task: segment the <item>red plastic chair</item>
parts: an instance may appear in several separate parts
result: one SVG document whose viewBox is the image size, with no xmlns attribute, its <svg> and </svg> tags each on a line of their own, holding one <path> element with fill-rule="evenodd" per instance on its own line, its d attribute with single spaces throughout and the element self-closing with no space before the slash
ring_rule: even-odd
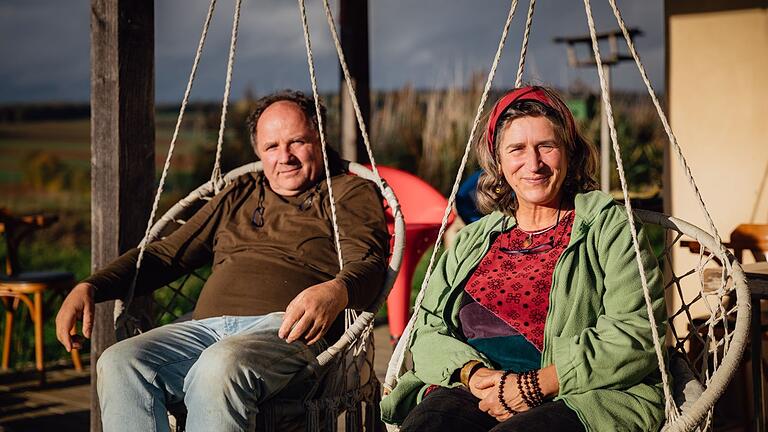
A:
<svg viewBox="0 0 768 432">
<path fill-rule="evenodd" d="M 406 236 L 405 249 L 398 277 L 387 299 L 388 319 L 391 337 L 397 340 L 402 334 L 409 319 L 411 288 L 413 274 L 417 264 L 426 250 L 435 243 L 445 209 L 447 205 L 447 199 L 440 194 L 437 190 L 420 178 L 410 173 L 391 167 L 377 166 L 381 176 L 389 185 L 395 193 L 399 201 L 406 225 Z M 453 221 L 454 217 L 453 211 L 449 218 L 449 224 Z M 393 227 L 390 222 L 390 233 Z"/>
</svg>

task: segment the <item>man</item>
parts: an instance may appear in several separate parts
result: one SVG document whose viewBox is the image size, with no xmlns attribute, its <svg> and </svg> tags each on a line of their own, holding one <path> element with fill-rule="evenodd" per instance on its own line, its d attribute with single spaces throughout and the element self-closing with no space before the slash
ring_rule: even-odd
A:
<svg viewBox="0 0 768 432">
<path fill-rule="evenodd" d="M 363 309 L 373 301 L 384 276 L 389 245 L 381 198 L 372 182 L 343 173 L 335 151 L 331 156 L 332 181 L 344 266 L 339 271 L 314 101 L 299 92 L 285 91 L 259 99 L 248 121 L 254 150 L 263 163 L 263 174 L 249 174 L 238 178 L 171 235 L 148 245 L 136 286 L 137 295 L 145 294 L 200 266 L 212 262 L 212 272 L 201 293 L 191 321 L 164 326 L 108 347 L 98 361 L 98 391 L 105 431 L 168 430 L 166 405 L 184 402 L 188 409 L 187 426 L 188 431 L 252 431 L 259 404 L 285 387 L 295 374 L 344 331 L 339 314 L 346 307 Z M 77 318 L 82 318 L 85 338 L 91 333 L 94 302 L 122 297 L 132 279 L 138 252 L 134 249 L 76 286 L 66 298 L 57 317 L 57 337 L 68 350 L 81 344 L 68 333 Z"/>
</svg>

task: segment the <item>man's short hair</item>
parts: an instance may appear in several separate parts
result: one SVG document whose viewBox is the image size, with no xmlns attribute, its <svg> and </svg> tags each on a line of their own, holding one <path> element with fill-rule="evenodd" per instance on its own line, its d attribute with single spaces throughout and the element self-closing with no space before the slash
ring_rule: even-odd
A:
<svg viewBox="0 0 768 432">
<path fill-rule="evenodd" d="M 260 117 L 269 106 L 277 102 L 284 101 L 294 102 L 301 110 L 309 121 L 314 130 L 319 133 L 318 120 L 313 97 L 307 95 L 300 91 L 286 89 L 265 96 L 258 99 L 255 103 L 254 109 L 247 118 L 247 125 L 251 143 L 255 149 L 256 145 L 255 139 L 257 123 Z M 323 124 L 326 124 L 326 108 L 322 102 L 320 102 L 320 114 L 322 118 Z"/>
</svg>

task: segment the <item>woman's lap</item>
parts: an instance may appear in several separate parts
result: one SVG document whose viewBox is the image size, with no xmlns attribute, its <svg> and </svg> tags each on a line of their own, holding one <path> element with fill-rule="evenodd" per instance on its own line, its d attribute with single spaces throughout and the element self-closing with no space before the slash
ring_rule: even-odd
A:
<svg viewBox="0 0 768 432">
<path fill-rule="evenodd" d="M 528 411 L 520 413 L 501 423 L 478 408 L 478 399 L 466 390 L 460 388 L 438 388 L 429 393 L 411 412 L 401 427 L 401 432 L 418 431 L 429 432 L 433 431 L 490 432 L 516 432 L 585 431 L 575 412 L 570 409 L 561 401 L 549 402 Z"/>
</svg>

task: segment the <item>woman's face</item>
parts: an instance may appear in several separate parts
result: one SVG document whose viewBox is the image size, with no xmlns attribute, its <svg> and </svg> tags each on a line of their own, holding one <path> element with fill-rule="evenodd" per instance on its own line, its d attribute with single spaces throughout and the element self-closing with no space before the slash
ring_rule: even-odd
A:
<svg viewBox="0 0 768 432">
<path fill-rule="evenodd" d="M 499 147 L 499 159 L 504 177 L 515 192 L 520 206 L 535 206 L 558 207 L 562 194 L 562 186 L 566 177 L 568 165 L 566 150 L 558 140 L 552 123 L 545 117 L 529 117 L 517 118 L 506 125 L 501 132 Z"/>
</svg>

